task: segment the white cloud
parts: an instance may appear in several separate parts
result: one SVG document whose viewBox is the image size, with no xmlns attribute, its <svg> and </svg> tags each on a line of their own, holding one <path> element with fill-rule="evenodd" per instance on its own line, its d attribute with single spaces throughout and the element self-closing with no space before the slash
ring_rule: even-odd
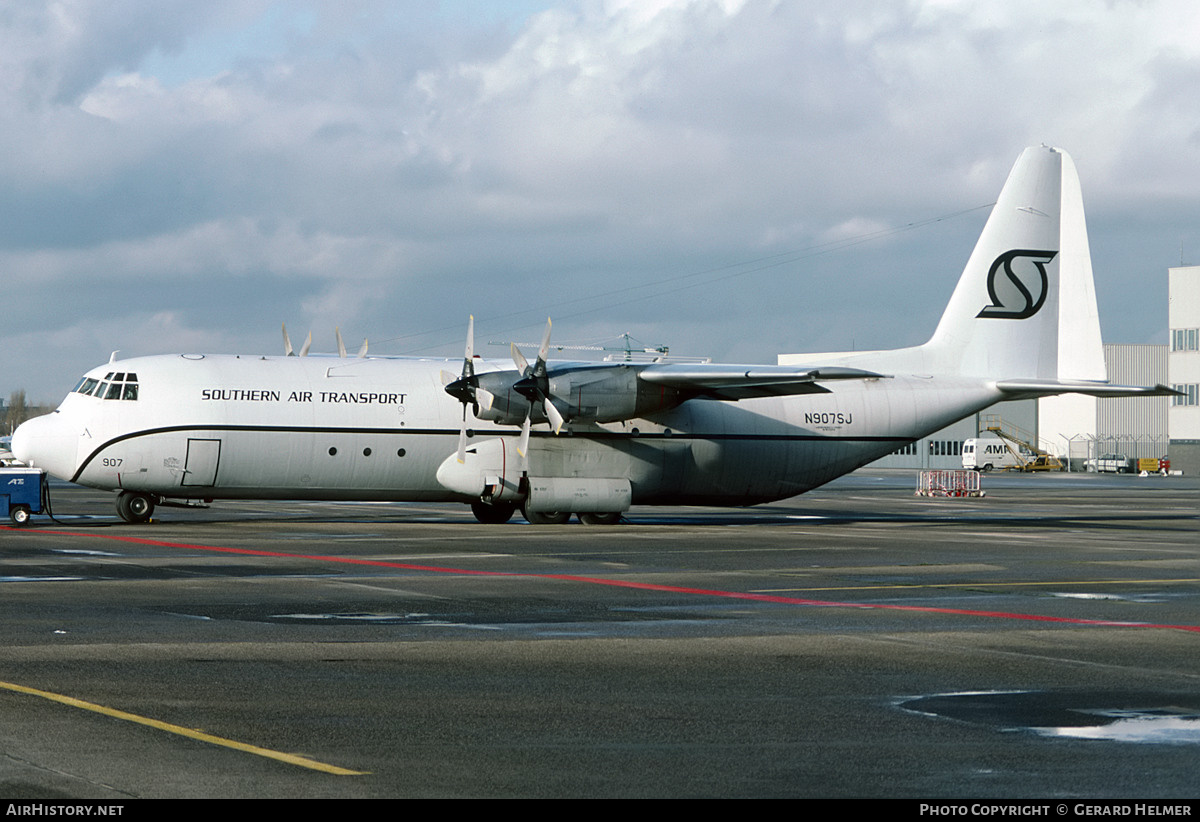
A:
<svg viewBox="0 0 1200 822">
<path fill-rule="evenodd" d="M 1101 300 L 1122 306 L 1114 325 L 1126 341 L 1149 337 L 1162 312 L 1138 287 L 1177 259 L 1180 235 L 1196 238 L 1194 180 L 1200 173 L 1200 118 L 1190 100 L 1200 76 L 1199 10 L 1183 2 L 794 2 L 687 0 L 558 3 L 524 16 L 471 24 L 434 4 L 180 2 L 156 6 L 64 0 L 0 13 L 0 102 L 8 113 L 0 148 L 0 267 L 29 286 L 18 300 L 23 322 L 70 329 L 84 294 L 93 310 L 137 297 L 139 323 L 166 311 L 223 345 L 269 333 L 247 330 L 249 303 L 294 322 L 367 329 L 372 337 L 399 337 L 425 330 L 457 349 L 460 319 L 470 310 L 535 330 L 555 305 L 593 329 L 659 328 L 673 348 L 769 358 L 777 347 L 843 348 L 858 317 L 882 346 L 928 331 L 940 310 L 946 284 L 922 279 L 878 306 L 861 295 L 879 295 L 896 271 L 949 272 L 966 259 L 979 215 L 909 238 L 813 259 L 797 252 L 833 239 L 845 242 L 992 201 L 1021 147 L 1046 140 L 1075 156 L 1091 211 Z M 791 252 L 791 263 L 767 268 L 737 264 Z M 192 280 L 216 277 L 226 291 L 204 296 Z M 187 340 L 154 332 L 140 336 L 158 346 Z"/>
</svg>

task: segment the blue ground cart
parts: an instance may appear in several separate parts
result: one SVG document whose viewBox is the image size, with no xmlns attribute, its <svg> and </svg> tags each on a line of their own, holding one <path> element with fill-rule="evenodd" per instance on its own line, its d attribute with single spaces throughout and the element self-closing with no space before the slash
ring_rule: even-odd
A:
<svg viewBox="0 0 1200 822">
<path fill-rule="evenodd" d="M 0 467 L 0 516 L 8 516 L 16 526 L 26 525 L 31 515 L 42 513 L 44 495 L 43 490 L 47 481 L 45 472 L 35 468 Z"/>
</svg>

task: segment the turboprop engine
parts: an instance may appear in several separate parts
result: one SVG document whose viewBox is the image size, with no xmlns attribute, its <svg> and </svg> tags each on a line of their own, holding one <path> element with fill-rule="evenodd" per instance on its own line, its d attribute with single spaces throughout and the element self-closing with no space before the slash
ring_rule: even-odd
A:
<svg viewBox="0 0 1200 822">
<path fill-rule="evenodd" d="M 475 417 L 503 424 L 521 425 L 528 416 L 534 423 L 547 422 L 558 427 L 552 413 L 545 408 L 545 402 L 550 402 L 566 422 L 613 422 L 634 418 L 673 407 L 684 401 L 681 392 L 666 386 L 644 383 L 637 378 L 642 366 L 576 363 L 547 369 L 543 387 L 536 386 L 536 377 L 524 377 L 516 370 L 477 374 L 478 387 L 490 395 L 491 407 L 480 404 Z"/>
<path fill-rule="evenodd" d="M 473 315 L 469 320 L 466 350 L 462 372 L 458 377 L 443 371 L 446 392 L 463 403 L 463 426 L 465 431 L 466 410 L 469 405 L 475 418 L 509 425 L 521 425 L 526 433 L 530 424 L 547 422 L 556 434 L 567 421 L 588 423 L 620 421 L 671 408 L 683 402 L 687 397 L 671 385 L 643 383 L 637 376 L 646 365 L 578 362 L 560 364 L 551 368 L 547 362 L 551 326 L 549 320 L 535 363 L 530 364 L 514 344 L 510 349 L 516 369 L 477 373 L 473 359 Z M 525 433 L 520 450 L 524 453 Z"/>
<path fill-rule="evenodd" d="M 475 499 L 472 510 L 482 522 L 505 522 L 517 504 L 530 522 L 562 522 L 574 512 L 586 522 L 613 523 L 630 507 L 632 496 L 630 479 L 623 477 L 531 476 L 529 472 L 530 427 L 533 423 L 547 422 L 556 434 L 567 421 L 606 422 L 623 420 L 679 404 L 684 398 L 675 387 L 642 383 L 637 377 L 642 365 L 574 363 L 548 368 L 549 322 L 536 360 L 531 366 L 513 344 L 512 353 L 516 369 L 477 374 L 473 357 L 473 315 L 469 321 L 463 368 L 457 379 L 443 371 L 446 392 L 463 403 L 463 415 L 457 450 L 443 461 L 435 474 L 440 485 Z M 496 437 L 478 441 L 468 448 L 467 407 L 477 419 L 522 426 L 519 438 Z"/>
</svg>

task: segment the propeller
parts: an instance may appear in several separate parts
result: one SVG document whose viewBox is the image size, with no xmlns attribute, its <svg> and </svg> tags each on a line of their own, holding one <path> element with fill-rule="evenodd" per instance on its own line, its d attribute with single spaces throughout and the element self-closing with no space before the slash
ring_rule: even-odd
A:
<svg viewBox="0 0 1200 822">
<path fill-rule="evenodd" d="M 494 400 L 494 394 L 479 386 L 479 380 L 475 372 L 473 351 L 474 317 L 470 314 L 469 319 L 462 372 L 456 380 L 449 372 L 442 371 L 442 379 L 445 384 L 445 391 L 462 403 L 463 407 L 458 449 L 458 462 L 465 462 L 466 434 L 466 421 L 467 405 L 472 406 L 474 416 L 478 415 L 480 408 L 490 409 Z"/>
<path fill-rule="evenodd" d="M 293 348 L 284 322 L 282 328 L 285 352 L 286 356 L 297 356 Z M 310 331 L 301 349 L 298 356 L 304 357 L 308 355 L 308 352 L 312 342 L 312 335 Z"/>
<path fill-rule="evenodd" d="M 518 449 L 523 456 L 528 444 L 533 403 L 540 401 L 543 405 L 546 417 L 554 433 L 558 434 L 565 423 L 565 419 L 551 400 L 546 360 L 549 349 L 552 323 L 548 317 L 546 328 L 535 363 L 531 366 L 515 344 L 511 344 L 511 352 L 514 363 L 523 375 L 512 387 L 529 401 L 530 409 L 523 424 Z"/>
</svg>

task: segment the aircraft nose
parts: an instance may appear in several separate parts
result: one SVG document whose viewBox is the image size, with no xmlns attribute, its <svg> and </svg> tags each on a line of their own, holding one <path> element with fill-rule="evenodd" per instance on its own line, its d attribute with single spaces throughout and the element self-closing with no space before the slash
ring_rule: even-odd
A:
<svg viewBox="0 0 1200 822">
<path fill-rule="evenodd" d="M 17 459 L 29 465 L 40 468 L 59 478 L 68 479 L 74 474 L 78 436 L 72 432 L 53 414 L 33 418 L 20 425 L 12 435 L 11 450 Z"/>
</svg>

